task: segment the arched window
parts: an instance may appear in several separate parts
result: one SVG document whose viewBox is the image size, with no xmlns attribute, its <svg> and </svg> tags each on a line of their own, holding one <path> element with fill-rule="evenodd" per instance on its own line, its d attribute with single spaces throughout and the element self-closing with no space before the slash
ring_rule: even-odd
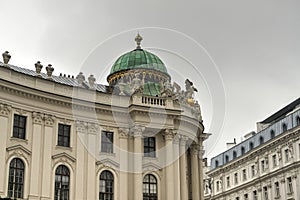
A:
<svg viewBox="0 0 300 200">
<path fill-rule="evenodd" d="M 284 122 L 282 125 L 282 130 L 283 132 L 287 131 L 287 126 Z"/>
<path fill-rule="evenodd" d="M 229 156 L 227 154 L 225 157 L 225 162 L 228 163 L 229 161 Z"/>
<path fill-rule="evenodd" d="M 59 165 L 61 166 L 58 166 L 55 172 L 55 200 L 69 200 L 70 198 L 69 194 L 70 182 L 70 173 L 69 169 L 65 166 L 63 165 Z"/>
<path fill-rule="evenodd" d="M 245 147 L 241 147 L 241 153 L 242 155 L 245 154 Z"/>
<path fill-rule="evenodd" d="M 260 144 L 263 144 L 264 142 L 264 137 L 262 136 L 260 136 L 259 141 Z"/>
<path fill-rule="evenodd" d="M 14 158 L 10 163 L 9 172 L 8 191 L 8 195 L 9 197 L 18 198 L 23 198 L 24 186 L 24 171 L 25 169 L 24 164 L 22 160 L 18 158 Z"/>
<path fill-rule="evenodd" d="M 296 118 L 296 125 L 299 126 L 300 124 L 300 117 L 298 115 Z"/>
<path fill-rule="evenodd" d="M 146 174 L 143 180 L 143 200 L 157 200 L 157 181 L 155 177 L 156 176 L 154 176 L 150 174 Z"/>
<path fill-rule="evenodd" d="M 273 139 L 275 137 L 275 133 L 273 129 L 272 131 L 271 129 L 270 134 L 271 139 Z"/>
<path fill-rule="evenodd" d="M 250 150 L 254 148 L 254 143 L 252 142 L 249 143 Z"/>
<path fill-rule="evenodd" d="M 113 200 L 114 192 L 114 179 L 113 175 L 110 171 L 106 170 L 100 174 L 100 185 L 99 196 L 99 200 Z"/>
<path fill-rule="evenodd" d="M 233 151 L 233 158 L 234 160 L 237 156 L 237 152 L 235 151 Z"/>
</svg>

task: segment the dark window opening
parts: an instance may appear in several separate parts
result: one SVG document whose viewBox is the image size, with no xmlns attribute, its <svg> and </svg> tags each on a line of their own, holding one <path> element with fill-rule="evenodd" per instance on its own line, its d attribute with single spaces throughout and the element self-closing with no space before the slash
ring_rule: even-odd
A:
<svg viewBox="0 0 300 200">
<path fill-rule="evenodd" d="M 114 198 L 114 179 L 113 175 L 110 171 L 104 170 L 100 175 L 100 179 L 99 200 L 113 200 Z"/>
<path fill-rule="evenodd" d="M 69 195 L 70 181 L 70 174 L 69 170 L 66 166 L 62 165 L 58 166 L 55 172 L 55 200 L 68 200 L 70 199 Z"/>
<path fill-rule="evenodd" d="M 146 137 L 148 138 L 144 138 L 144 156 L 147 157 L 156 157 L 156 142 L 155 137 Z"/>
<path fill-rule="evenodd" d="M 59 124 L 58 129 L 58 146 L 70 147 L 70 127 L 71 129 L 70 125 Z"/>
<path fill-rule="evenodd" d="M 18 158 L 14 158 L 10 163 L 9 173 L 8 188 L 8 195 L 9 197 L 18 198 L 23 198 L 24 188 L 24 173 L 25 169 L 24 164 L 22 160 Z"/>
<path fill-rule="evenodd" d="M 13 131 L 13 137 L 23 139 L 25 139 L 26 133 L 26 118 L 25 116 L 21 116 L 16 114 L 14 114 L 14 118 Z"/>
</svg>

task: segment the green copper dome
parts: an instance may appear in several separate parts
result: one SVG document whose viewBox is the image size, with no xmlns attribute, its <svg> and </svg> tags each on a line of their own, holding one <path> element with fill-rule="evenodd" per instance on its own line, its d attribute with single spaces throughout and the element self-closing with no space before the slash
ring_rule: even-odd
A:
<svg viewBox="0 0 300 200">
<path fill-rule="evenodd" d="M 138 49 L 136 49 L 125 54 L 119 57 L 113 65 L 110 72 L 110 75 L 120 71 L 134 69 L 150 69 L 159 71 L 164 73 L 168 75 L 167 70 L 164 64 L 159 57 L 145 50 L 136 48 Z"/>
</svg>

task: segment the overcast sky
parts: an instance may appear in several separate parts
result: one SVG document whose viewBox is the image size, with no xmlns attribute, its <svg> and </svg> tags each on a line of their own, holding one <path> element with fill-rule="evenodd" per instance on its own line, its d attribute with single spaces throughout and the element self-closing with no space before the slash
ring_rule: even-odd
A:
<svg viewBox="0 0 300 200">
<path fill-rule="evenodd" d="M 124 52 L 131 50 L 135 47 L 134 40 L 135 35 L 138 29 L 144 38 L 143 47 L 155 53 L 164 61 L 175 80 L 181 82 L 182 86 L 185 78 L 190 78 L 198 89 L 197 97 L 200 102 L 207 133 L 211 131 L 213 135 L 207 146 L 207 156 L 211 157 L 226 149 L 225 143 L 231 141 L 236 137 L 238 142 L 242 136 L 256 128 L 255 124 L 289 103 L 299 97 L 300 81 L 299 77 L 300 67 L 300 2 L 296 0 L 263 0 L 183 1 L 168 0 L 136 1 L 127 0 L 119 1 L 76 1 L 72 0 L 56 1 L 34 1 L 0 0 L 1 31 L 0 36 L 0 51 L 8 50 L 12 54 L 11 64 L 27 68 L 34 69 L 34 63 L 40 59 L 44 65 L 51 63 L 55 69 L 55 74 L 63 73 L 75 75 L 81 70 L 87 75 L 94 72 L 98 78 L 98 82 L 105 83 L 105 78 L 113 61 Z M 210 128 L 224 125 L 221 130 Z M 226 109 L 225 119 L 223 124 L 222 117 Z"/>
</svg>

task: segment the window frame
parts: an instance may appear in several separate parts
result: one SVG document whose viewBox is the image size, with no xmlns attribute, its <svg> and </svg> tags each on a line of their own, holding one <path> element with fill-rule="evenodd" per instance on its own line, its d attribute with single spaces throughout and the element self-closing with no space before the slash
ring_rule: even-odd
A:
<svg viewBox="0 0 300 200">
<path fill-rule="evenodd" d="M 13 158 L 10 162 L 9 167 L 8 184 L 7 191 L 8 197 L 16 198 L 20 198 L 22 199 L 24 195 L 25 174 L 25 164 L 22 159 L 18 158 Z M 18 164 L 22 165 L 18 167 Z"/>
<path fill-rule="evenodd" d="M 108 170 L 105 170 L 101 172 L 99 176 L 99 200 L 113 200 L 114 198 L 114 176 L 112 172 Z M 101 191 L 101 187 L 103 186 L 104 188 L 104 191 Z M 104 186 L 100 184 L 103 184 L 104 182 Z"/>
<path fill-rule="evenodd" d="M 143 178 L 143 200 L 158 200 L 158 182 L 156 177 L 152 174 L 146 174 Z M 151 188 L 155 190 L 155 193 L 151 193 Z M 151 182 L 151 177 L 154 178 L 155 182 Z M 147 182 L 146 177 L 149 177 Z M 146 188 L 145 186 L 146 183 Z M 146 190 L 147 192 L 145 192 Z M 148 188 L 148 191 L 147 190 Z"/>
<path fill-rule="evenodd" d="M 293 192 L 293 185 L 292 180 L 293 182 L 292 177 L 287 177 L 287 192 L 288 194 L 292 194 Z"/>
<path fill-rule="evenodd" d="M 281 197 L 280 196 L 280 186 L 278 181 L 277 180 L 274 184 L 275 192 L 275 198 Z"/>
<path fill-rule="evenodd" d="M 71 176 L 70 171 L 68 167 L 66 165 L 60 164 L 62 165 L 58 165 L 55 170 L 54 191 L 54 200 L 69 200 L 70 198 L 70 192 L 71 180 L 70 182 Z M 64 183 L 63 180 L 67 180 L 66 184 L 62 184 Z M 60 181 L 56 181 L 59 179 L 60 179 Z M 67 197 L 65 196 L 63 195 L 67 195 Z"/>
<path fill-rule="evenodd" d="M 148 157 L 152 158 L 150 157 L 155 158 L 156 156 L 156 137 L 145 137 L 144 140 L 144 157 Z M 154 140 L 152 141 L 149 140 Z M 154 145 L 151 145 L 152 144 Z"/>
<path fill-rule="evenodd" d="M 109 153 L 113 154 L 114 152 L 114 132 L 108 131 L 101 131 L 101 152 L 104 153 Z"/>
<path fill-rule="evenodd" d="M 15 113 L 13 119 L 13 125 L 12 138 L 16 138 L 25 140 L 26 138 L 27 119 L 27 116 L 20 115 Z M 22 125 L 21 123 L 21 118 L 23 121 Z M 20 131 L 23 131 L 23 133 L 20 133 Z M 16 120 L 17 119 L 19 120 Z M 17 123 L 19 124 L 16 124 Z"/>
<path fill-rule="evenodd" d="M 71 125 L 61 124 L 63 123 L 58 123 L 58 127 L 57 142 L 57 146 L 64 147 L 71 147 Z M 65 128 L 68 128 L 68 130 L 65 130 Z M 61 129 L 62 127 L 62 131 L 61 133 Z M 62 138 L 62 140 L 59 139 Z M 64 140 L 67 139 L 66 141 Z"/>
</svg>

